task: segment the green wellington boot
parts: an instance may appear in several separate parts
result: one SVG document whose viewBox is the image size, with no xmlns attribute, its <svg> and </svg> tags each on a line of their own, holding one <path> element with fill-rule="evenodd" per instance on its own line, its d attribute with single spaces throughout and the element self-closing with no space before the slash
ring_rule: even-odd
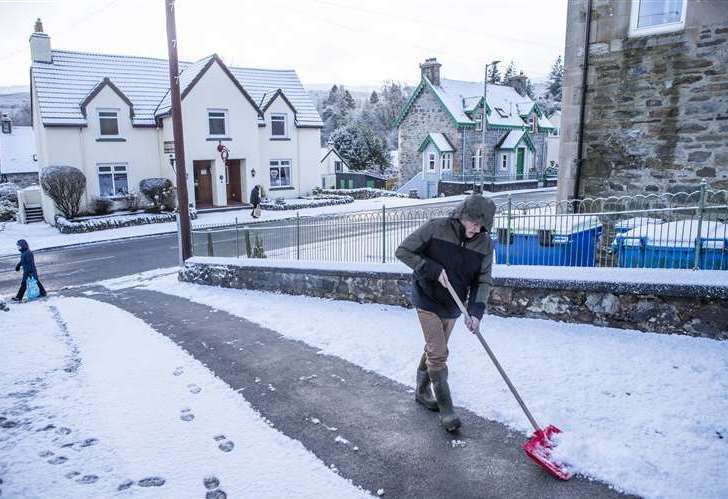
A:
<svg viewBox="0 0 728 499">
<path fill-rule="evenodd" d="M 423 353 L 418 367 L 416 381 L 415 400 L 428 409 L 433 411 L 437 411 L 439 410 L 437 402 L 434 397 L 431 388 L 431 383 L 425 362 L 426 358 L 426 354 Z"/>
<path fill-rule="evenodd" d="M 428 369 L 428 372 L 433 388 L 440 414 L 440 421 L 442 426 L 449 432 L 455 431 L 461 426 L 461 422 L 458 416 L 454 413 L 449 386 L 447 382 L 448 372 L 447 367 L 437 370 Z"/>
</svg>

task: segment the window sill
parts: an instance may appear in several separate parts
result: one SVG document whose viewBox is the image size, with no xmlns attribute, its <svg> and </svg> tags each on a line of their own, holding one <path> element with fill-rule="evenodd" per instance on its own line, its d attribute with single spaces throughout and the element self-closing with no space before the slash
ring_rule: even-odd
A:
<svg viewBox="0 0 728 499">
<path fill-rule="evenodd" d="M 232 141 L 232 138 L 224 136 L 218 137 L 213 137 L 215 136 L 206 138 L 206 141 Z"/>
<path fill-rule="evenodd" d="M 278 191 L 291 190 L 295 190 L 295 187 L 289 186 L 284 186 L 282 187 L 271 187 L 270 186 L 269 191 Z"/>
<path fill-rule="evenodd" d="M 95 140 L 98 142 L 126 142 L 126 139 L 122 137 L 100 137 Z"/>
<path fill-rule="evenodd" d="M 270 137 L 270 140 L 273 141 L 289 141 L 292 139 L 289 137 Z"/>
</svg>

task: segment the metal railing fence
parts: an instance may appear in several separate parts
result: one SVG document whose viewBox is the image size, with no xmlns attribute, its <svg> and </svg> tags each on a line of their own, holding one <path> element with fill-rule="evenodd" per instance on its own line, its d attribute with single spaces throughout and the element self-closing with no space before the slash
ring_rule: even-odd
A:
<svg viewBox="0 0 728 499">
<path fill-rule="evenodd" d="M 687 193 L 587 199 L 575 201 L 515 203 L 509 195 L 499 204 L 490 235 L 494 247 L 496 263 L 512 265 L 540 265 L 594 267 L 708 269 L 728 270 L 728 191 L 713 191 L 702 185 L 699 191 Z M 452 208 L 390 209 L 383 208 L 379 211 L 310 217 L 299 216 L 265 223 L 196 227 L 193 231 L 194 255 L 350 262 L 395 262 L 394 252 L 405 237 L 431 218 L 449 216 Z"/>
</svg>

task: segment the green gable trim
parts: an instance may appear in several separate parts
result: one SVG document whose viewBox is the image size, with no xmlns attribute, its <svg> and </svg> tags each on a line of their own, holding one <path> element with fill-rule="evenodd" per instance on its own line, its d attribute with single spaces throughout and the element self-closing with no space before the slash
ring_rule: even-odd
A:
<svg viewBox="0 0 728 499">
<path fill-rule="evenodd" d="M 430 134 L 428 134 L 418 149 L 418 152 L 423 152 L 431 142 L 440 154 L 444 153 L 442 152 L 449 153 L 453 153 L 456 151 L 454 146 L 450 142 L 446 135 L 441 134 L 449 144 L 452 150 L 442 151 L 432 139 Z"/>
<path fill-rule="evenodd" d="M 456 119 L 442 100 L 427 78 L 423 76 L 421 79 L 420 83 L 412 94 L 395 121 L 395 126 L 399 127 L 402 121 L 409 112 L 416 99 L 421 93 L 425 87 L 429 88 L 432 93 L 436 98 L 442 107 L 450 117 L 456 127 L 464 126 L 465 127 L 474 126 L 473 122 L 461 122 Z"/>
<path fill-rule="evenodd" d="M 406 116 L 409 112 L 416 99 L 424 88 L 424 78 L 423 78 L 413 92 L 395 120 L 394 123 L 394 127 L 399 127 L 402 121 Z"/>
<path fill-rule="evenodd" d="M 525 132 L 513 148 L 505 148 L 498 145 L 495 149 L 502 150 L 513 150 L 517 149 L 522 142 L 525 142 L 528 147 L 530 151 L 535 153 L 535 147 L 530 136 L 528 132 Z M 501 141 L 505 140 L 506 136 Z"/>
</svg>

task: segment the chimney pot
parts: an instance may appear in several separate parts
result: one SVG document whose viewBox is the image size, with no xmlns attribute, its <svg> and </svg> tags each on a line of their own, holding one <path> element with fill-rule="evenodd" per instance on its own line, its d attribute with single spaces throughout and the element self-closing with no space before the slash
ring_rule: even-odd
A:
<svg viewBox="0 0 728 499">
<path fill-rule="evenodd" d="M 40 18 L 37 18 L 37 20 L 35 22 L 34 32 L 39 33 L 43 33 L 43 27 L 42 22 Z"/>
</svg>

